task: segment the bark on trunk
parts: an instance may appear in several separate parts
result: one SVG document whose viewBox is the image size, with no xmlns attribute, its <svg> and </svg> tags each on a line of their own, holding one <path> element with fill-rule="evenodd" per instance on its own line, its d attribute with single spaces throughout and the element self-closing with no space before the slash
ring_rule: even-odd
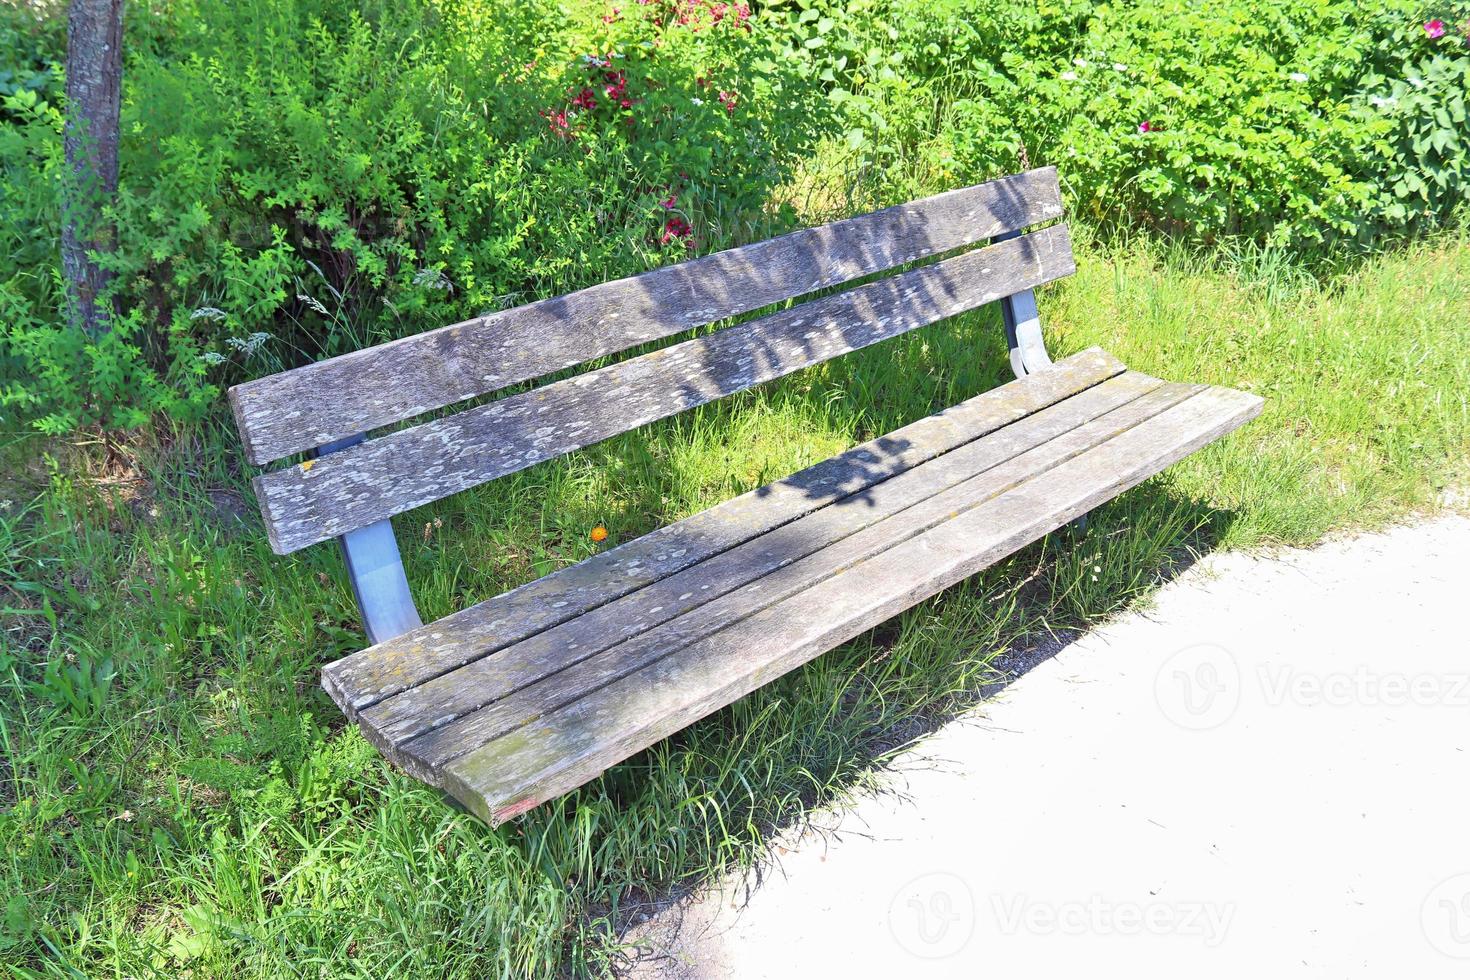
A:
<svg viewBox="0 0 1470 980">
<path fill-rule="evenodd" d="M 67 174 L 62 191 L 62 266 L 68 285 L 68 315 L 73 325 L 95 336 L 110 328 L 112 310 L 99 298 L 110 278 L 87 253 L 110 252 L 115 245 L 113 232 L 102 219 L 102 211 L 117 189 L 120 97 L 122 73 L 122 32 L 124 0 L 72 0 L 69 13 L 66 85 L 69 113 L 63 137 Z"/>
</svg>

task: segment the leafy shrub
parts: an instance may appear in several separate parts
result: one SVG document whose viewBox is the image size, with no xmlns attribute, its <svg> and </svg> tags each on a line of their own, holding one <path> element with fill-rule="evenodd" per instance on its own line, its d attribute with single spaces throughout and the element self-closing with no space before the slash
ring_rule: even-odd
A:
<svg viewBox="0 0 1470 980">
<path fill-rule="evenodd" d="M 52 432 L 84 425 L 130 426 L 158 413 L 188 420 L 218 402 L 218 385 L 621 275 L 750 234 L 810 126 L 776 123 L 774 108 L 791 95 L 768 55 L 773 46 L 743 6 L 688 0 L 629 5 L 628 9 L 572 21 L 540 0 L 340 4 L 318 0 L 260 0 L 245 17 L 231 4 L 174 7 L 166 22 L 136 17 L 125 76 L 121 188 L 112 209 L 119 246 L 107 257 L 124 317 L 112 333 L 94 342 L 58 326 L 61 291 L 54 269 L 58 219 L 53 187 L 61 170 L 59 93 L 28 89 L 9 96 L 0 135 L 11 185 L 0 208 L 0 235 L 11 245 L 0 259 L 0 356 L 7 379 L 0 402 Z"/>
<path fill-rule="evenodd" d="M 62 329 L 56 191 L 60 178 L 59 19 L 0 12 L 0 412 L 57 433 L 83 426 L 127 427 L 159 415 L 188 421 L 218 407 L 220 385 L 578 287 L 778 230 L 792 218 L 769 204 L 797 160 L 822 147 L 820 181 L 847 182 L 840 168 L 855 160 L 873 196 L 892 201 L 1047 162 L 1059 165 L 1071 211 L 1096 225 L 1147 226 L 1208 244 L 1237 239 L 1322 256 L 1441 224 L 1466 196 L 1465 95 L 1470 78 L 1470 5 L 1464 0 L 1295 0 L 1114 4 L 1072 0 L 770 0 L 756 10 L 724 0 L 587 0 L 564 7 L 545 0 L 254 0 L 247 8 L 187 0 L 131 13 L 124 95 L 121 189 L 114 204 L 117 328 L 95 342 Z"/>
<path fill-rule="evenodd" d="M 1064 0 L 1039 6 L 1020 0 L 860 0 L 857 4 L 799 0 L 781 6 L 792 34 L 791 54 L 828 85 L 849 126 L 849 141 L 889 182 L 966 182 L 1017 169 L 1024 162 L 1058 164 L 1074 209 L 1097 223 L 1146 223 L 1205 242 L 1236 236 L 1313 252 L 1346 244 L 1362 246 L 1442 220 L 1465 195 L 1464 101 L 1470 62 L 1470 7 L 1463 3 L 1430 5 L 1402 0 L 1368 6 L 1351 0 L 1264 2 L 1109 4 Z"/>
<path fill-rule="evenodd" d="M 1364 75 L 1351 101 L 1357 115 L 1370 123 L 1376 137 L 1364 150 L 1361 171 L 1365 179 L 1375 179 L 1379 189 L 1371 219 L 1385 228 L 1418 228 L 1448 220 L 1454 207 L 1470 195 L 1470 121 L 1467 117 L 1467 95 L 1470 89 L 1470 15 L 1463 6 L 1456 9 L 1456 27 L 1434 17 L 1421 24 L 1380 12 L 1381 38 L 1371 70 Z"/>
</svg>

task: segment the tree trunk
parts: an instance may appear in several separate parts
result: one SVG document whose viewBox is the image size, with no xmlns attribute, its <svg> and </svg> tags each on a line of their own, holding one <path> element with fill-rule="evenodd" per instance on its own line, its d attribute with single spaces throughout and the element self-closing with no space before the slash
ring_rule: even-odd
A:
<svg viewBox="0 0 1470 980">
<path fill-rule="evenodd" d="M 111 322 L 112 309 L 99 299 L 111 276 L 97 265 L 93 253 L 107 253 L 115 247 L 115 236 L 103 219 L 103 207 L 111 200 L 117 189 L 122 49 L 123 0 L 72 0 L 69 13 L 66 88 L 69 109 L 64 134 L 64 149 L 67 173 L 62 190 L 62 266 L 68 285 L 69 322 L 95 336 L 108 330 Z"/>
</svg>

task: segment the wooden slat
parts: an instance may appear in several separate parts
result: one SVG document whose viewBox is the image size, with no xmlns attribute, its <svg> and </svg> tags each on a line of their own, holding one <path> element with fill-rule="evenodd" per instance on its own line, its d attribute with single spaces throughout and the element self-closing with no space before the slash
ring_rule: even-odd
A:
<svg viewBox="0 0 1470 980">
<path fill-rule="evenodd" d="M 924 509 L 941 519 L 970 497 L 946 494 L 955 486 L 973 483 L 975 477 L 1044 444 L 1054 460 L 1083 438 L 1101 439 L 1138 419 L 1128 413 L 1157 410 L 1133 405 L 1164 383 L 1137 373 L 1111 380 L 991 434 L 881 482 L 857 499 L 834 503 L 556 627 L 420 685 L 361 712 L 357 720 L 370 740 L 386 748 L 423 734 L 618 643 L 637 636 L 759 578 L 761 594 L 771 597 L 774 585 L 791 564 L 900 513 L 911 524 L 915 510 Z M 1088 424 L 1105 415 L 1110 419 L 1103 430 L 1088 429 Z M 1042 465 L 1035 453 L 1025 465 Z"/>
<path fill-rule="evenodd" d="M 257 465 L 446 406 L 596 358 L 887 269 L 1059 217 L 1062 213 L 1055 168 L 1044 168 L 730 250 L 398 340 L 236 386 L 228 393 L 248 459 Z"/>
<path fill-rule="evenodd" d="M 475 694 L 487 695 L 487 706 L 446 723 L 413 712 L 437 707 L 419 696 L 424 688 L 412 690 L 370 710 L 359 719 L 364 731 L 395 761 L 428 780 L 445 764 L 595 690 L 917 536 L 1130 429 L 1200 391 L 1199 387 L 1165 384 L 1144 376 L 1126 375 L 1102 387 L 1145 392 L 1098 418 L 1089 407 L 1069 405 L 1085 398 L 1085 394 L 1053 408 L 1061 432 L 1039 444 L 1009 428 L 909 472 L 918 484 L 948 480 L 945 463 L 970 476 L 797 560 L 750 575 L 751 582 L 705 602 L 691 602 L 688 613 L 620 638 L 607 623 L 577 621 L 540 635 L 437 680 L 434 700 L 444 702 L 440 710 L 473 704 Z M 843 520 L 847 508 L 828 508 L 781 531 L 826 515 Z M 678 575 L 691 586 L 717 559 Z M 640 598 L 636 594 L 582 618 L 589 621 Z M 399 736 L 390 740 L 386 730 L 373 728 L 374 715 L 380 715 Z M 637 609 L 623 609 L 635 628 L 644 618 Z M 402 735 L 417 729 L 423 732 L 409 740 Z"/>
<path fill-rule="evenodd" d="M 254 484 L 274 551 L 288 553 L 652 422 L 1074 272 L 1066 226 L 1059 225 L 805 304 L 597 370 L 408 429 L 256 478 Z"/>
<path fill-rule="evenodd" d="M 1143 396 L 1164 384 L 1156 379 L 1132 372 L 1099 385 L 982 438 L 885 480 L 857 497 L 838 501 L 564 623 L 465 665 L 361 711 L 357 720 L 370 740 L 387 748 L 424 733 L 570 665 L 704 605 L 758 578 L 760 592 L 769 596 L 791 564 L 901 512 L 910 523 L 919 504 L 941 517 L 957 508 L 962 497 L 944 496 L 946 491 L 996 467 L 1000 487 L 1018 470 L 1000 465 L 1028 453 L 1023 467 L 1041 467 L 1043 458 L 1060 459 L 1092 439 L 1097 442 L 1155 410 Z M 1103 415 L 1109 419 L 1103 428 L 1087 426 Z M 1046 443 L 1046 455 L 1028 452 Z M 1177 399 L 1188 393 L 1182 386 L 1175 386 Z"/>
<path fill-rule="evenodd" d="M 1208 389 L 1159 415 L 1009 491 L 883 553 L 822 580 L 819 584 L 591 693 L 450 763 L 442 773 L 443 786 L 488 822 L 496 825 L 547 799 L 575 788 L 614 764 L 1016 550 L 1137 483 L 1260 413 L 1260 398 L 1224 389 Z"/>
<path fill-rule="evenodd" d="M 1062 360 L 1044 372 L 1012 382 L 854 448 L 786 478 L 740 496 L 382 644 L 355 653 L 323 668 L 322 684 L 350 719 L 371 705 L 690 566 L 839 499 L 862 495 L 882 480 L 996 430 L 1124 372 L 1123 364 L 1095 347 Z"/>
</svg>

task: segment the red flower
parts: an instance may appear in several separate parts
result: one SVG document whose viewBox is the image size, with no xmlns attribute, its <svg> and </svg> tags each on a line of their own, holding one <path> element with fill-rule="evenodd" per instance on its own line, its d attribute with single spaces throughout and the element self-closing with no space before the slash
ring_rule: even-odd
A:
<svg viewBox="0 0 1470 980">
<path fill-rule="evenodd" d="M 672 214 L 666 221 L 660 243 L 664 245 L 676 240 L 683 241 L 687 244 L 692 235 L 692 228 L 684 218 Z"/>
<path fill-rule="evenodd" d="M 594 109 L 597 104 L 595 94 L 590 88 L 583 88 L 577 96 L 572 100 L 571 105 L 579 109 L 588 110 Z"/>
<path fill-rule="evenodd" d="M 548 120 L 549 127 L 557 135 L 565 139 L 572 139 L 573 135 L 566 110 L 554 112 L 549 110 L 542 110 L 540 114 Z"/>
<path fill-rule="evenodd" d="M 1423 29 L 1429 38 L 1434 39 L 1442 37 L 1445 33 L 1446 29 L 1443 21 L 1438 19 L 1434 19 L 1427 22 L 1423 25 Z"/>
<path fill-rule="evenodd" d="M 610 13 L 603 16 L 602 21 L 606 24 L 611 24 L 621 19 L 621 12 L 619 7 L 613 7 Z"/>
<path fill-rule="evenodd" d="M 737 100 L 738 92 L 720 90 L 718 97 L 719 101 L 726 109 L 728 113 L 733 113 L 737 104 Z"/>
<path fill-rule="evenodd" d="M 666 199 L 658 202 L 659 206 L 667 210 L 671 210 L 676 206 L 677 200 L 677 195 L 673 193 Z"/>
<path fill-rule="evenodd" d="M 724 17 L 729 6 L 724 3 L 712 3 L 709 8 L 714 22 L 719 23 Z"/>
<path fill-rule="evenodd" d="M 626 86 L 626 78 L 625 73 L 618 71 L 610 71 L 605 73 L 604 77 L 607 82 L 604 86 L 604 92 L 607 97 L 615 101 L 624 99 Z"/>
</svg>

